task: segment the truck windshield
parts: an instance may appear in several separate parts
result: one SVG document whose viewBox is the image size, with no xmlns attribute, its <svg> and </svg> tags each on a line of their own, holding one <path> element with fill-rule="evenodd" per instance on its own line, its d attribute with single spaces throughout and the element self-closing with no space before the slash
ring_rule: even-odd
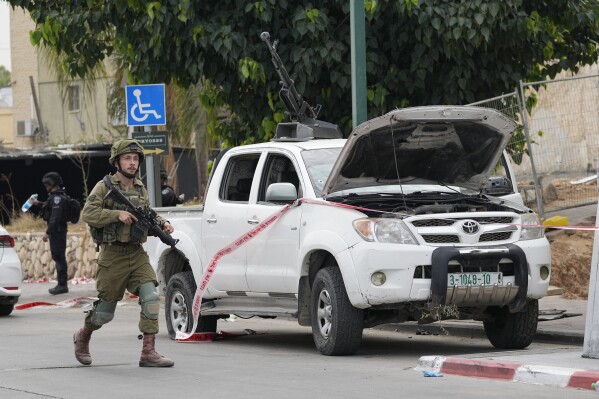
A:
<svg viewBox="0 0 599 399">
<path fill-rule="evenodd" d="M 310 150 L 306 150 L 301 153 L 305 165 L 307 170 L 316 196 L 321 198 L 322 194 L 322 190 L 327 179 L 340 153 L 342 148 L 338 147 L 339 148 L 331 148 Z"/>
</svg>

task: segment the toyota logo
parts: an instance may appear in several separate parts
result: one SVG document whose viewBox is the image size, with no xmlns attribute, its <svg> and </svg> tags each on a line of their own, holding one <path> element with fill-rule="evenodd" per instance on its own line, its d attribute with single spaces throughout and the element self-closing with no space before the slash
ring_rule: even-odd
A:
<svg viewBox="0 0 599 399">
<path fill-rule="evenodd" d="M 472 220 L 468 220 L 464 222 L 462 226 L 462 230 L 467 234 L 476 234 L 479 230 L 479 224 L 475 221 Z"/>
</svg>

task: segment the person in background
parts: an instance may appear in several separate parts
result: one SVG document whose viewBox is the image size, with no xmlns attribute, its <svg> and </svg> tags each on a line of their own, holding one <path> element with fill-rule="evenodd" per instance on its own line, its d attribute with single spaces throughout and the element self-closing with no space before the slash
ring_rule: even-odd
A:
<svg viewBox="0 0 599 399">
<path fill-rule="evenodd" d="M 40 214 L 47 223 L 47 228 L 42 240 L 50 243 L 51 257 L 55 263 L 57 278 L 57 285 L 49 289 L 49 293 L 53 295 L 68 293 L 67 276 L 67 264 L 65 252 L 66 251 L 67 233 L 68 200 L 65 192 L 62 187 L 63 181 L 60 175 L 56 172 L 48 172 L 43 176 L 42 181 L 49 195 L 48 199 L 42 203 L 36 199 L 32 204 L 41 206 Z"/>
<path fill-rule="evenodd" d="M 162 206 L 166 207 L 169 206 L 175 206 L 179 204 L 183 203 L 183 198 L 184 194 L 177 196 L 174 190 L 168 183 L 168 175 L 165 169 L 161 169 L 160 174 L 161 193 L 162 201 Z"/>
<path fill-rule="evenodd" d="M 125 206 L 105 196 L 110 189 L 118 189 L 136 207 L 150 208 L 149 195 L 141 180 L 137 176 L 141 164 L 144 160 L 144 149 L 140 142 L 134 139 L 123 139 L 115 142 L 112 147 L 109 163 L 118 170 L 97 183 L 88 197 L 83 209 L 82 218 L 89 226 L 92 237 L 99 248 L 99 254 L 97 259 L 96 286 L 99 298 L 85 317 L 84 326 L 75 332 L 73 337 L 75 358 L 83 365 L 89 365 L 93 362 L 88 348 L 92 333 L 112 320 L 118 303 L 123 297 L 126 289 L 138 297 L 141 309 L 138 326 L 143 335 L 143 344 L 139 363 L 139 367 L 171 367 L 175 362 L 155 352 L 155 339 L 159 329 L 158 319 L 160 306 L 160 298 L 156 289 L 157 278 L 148 255 L 142 245 L 147 239 L 147 230 L 137 224 L 138 220 Z M 170 234 L 174 231 L 172 224 L 158 215 L 157 220 L 164 233 Z"/>
</svg>

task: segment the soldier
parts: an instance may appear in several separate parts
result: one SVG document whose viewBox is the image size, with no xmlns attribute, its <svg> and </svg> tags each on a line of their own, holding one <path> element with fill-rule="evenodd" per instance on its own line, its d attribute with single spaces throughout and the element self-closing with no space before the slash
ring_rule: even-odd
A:
<svg viewBox="0 0 599 399">
<path fill-rule="evenodd" d="M 48 172 L 43 176 L 42 181 L 49 195 L 48 199 L 42 203 L 36 199 L 32 205 L 41 205 L 41 209 L 40 213 L 42 217 L 47 223 L 47 229 L 42 239 L 45 243 L 49 241 L 52 259 L 55 263 L 57 278 L 57 285 L 49 289 L 49 293 L 53 295 L 68 293 L 67 278 L 67 263 L 65 254 L 67 238 L 67 229 L 68 202 L 65 191 L 62 187 L 63 181 L 60 175 L 56 172 Z"/>
<path fill-rule="evenodd" d="M 91 333 L 112 320 L 118 301 L 122 299 L 126 289 L 139 297 L 141 308 L 139 328 L 143 335 L 143 345 L 139 363 L 139 367 L 169 367 L 174 365 L 173 361 L 155 352 L 155 337 L 158 331 L 158 320 L 160 301 L 156 288 L 157 282 L 156 275 L 142 246 L 147 237 L 147 232 L 136 228 L 137 218 L 118 203 L 109 198 L 104 198 L 109 189 L 104 182 L 100 180 L 92 190 L 83 209 L 83 219 L 90 227 L 91 233 L 100 250 L 97 262 L 96 286 L 99 300 L 95 302 L 93 308 L 86 316 L 84 326 L 74 334 L 75 357 L 82 364 L 89 365 L 92 361 L 89 349 Z M 110 164 L 117 168 L 117 172 L 109 177 L 110 182 L 117 188 L 136 206 L 149 207 L 149 196 L 141 180 L 135 177 L 144 158 L 143 147 L 139 141 L 131 139 L 123 139 L 114 143 L 111 149 Z M 158 222 L 165 233 L 171 234 L 174 230 L 170 223 L 158 216 Z"/>
<path fill-rule="evenodd" d="M 165 169 L 161 169 L 160 174 L 161 190 L 162 206 L 175 206 L 184 202 L 182 199 L 183 194 L 178 197 L 175 192 L 173 188 L 168 184 L 168 175 Z"/>
</svg>

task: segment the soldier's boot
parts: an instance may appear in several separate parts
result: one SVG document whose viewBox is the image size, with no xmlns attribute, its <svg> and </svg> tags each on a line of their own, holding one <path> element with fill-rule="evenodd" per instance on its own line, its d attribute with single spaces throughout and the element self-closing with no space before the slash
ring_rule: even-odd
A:
<svg viewBox="0 0 599 399">
<path fill-rule="evenodd" d="M 89 365 L 93 362 L 89 350 L 89 344 L 93 330 L 86 327 L 82 327 L 82 328 L 75 332 L 73 338 L 76 359 L 83 365 Z"/>
<path fill-rule="evenodd" d="M 144 334 L 143 339 L 143 345 L 141 355 L 139 362 L 139 367 L 170 367 L 174 365 L 174 362 L 170 359 L 160 355 L 155 350 L 155 334 Z"/>
<path fill-rule="evenodd" d="M 48 291 L 51 295 L 55 295 L 67 293 L 69 292 L 68 286 L 66 285 L 58 285 L 54 287 L 49 289 Z"/>
</svg>

